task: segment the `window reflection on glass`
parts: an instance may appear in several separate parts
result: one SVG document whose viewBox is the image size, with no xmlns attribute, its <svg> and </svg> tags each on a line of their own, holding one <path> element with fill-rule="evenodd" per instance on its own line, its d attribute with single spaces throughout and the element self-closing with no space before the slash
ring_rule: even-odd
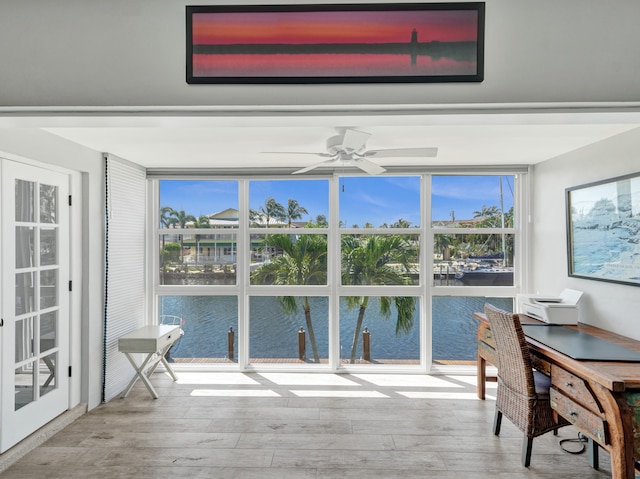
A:
<svg viewBox="0 0 640 479">
<path fill-rule="evenodd" d="M 326 363 L 328 355 L 328 297 L 296 297 L 250 297 L 249 333 L 250 332 L 249 344 L 250 362 L 285 363 Z"/>
<path fill-rule="evenodd" d="M 419 283 L 419 236 L 398 234 L 386 235 L 341 235 L 341 261 L 342 285 L 410 285 Z"/>
<path fill-rule="evenodd" d="M 432 176 L 432 224 L 434 228 L 491 228 L 514 227 L 514 176 L 485 176 L 479 175 L 461 176 Z"/>
<path fill-rule="evenodd" d="M 57 290 L 57 280 L 58 270 L 45 270 L 40 272 L 40 309 L 44 309 L 56 306 L 58 305 Z"/>
<path fill-rule="evenodd" d="M 266 227 L 271 228 L 294 227 L 328 227 L 328 180 L 256 180 L 249 183 L 249 218 L 251 227 Z"/>
<path fill-rule="evenodd" d="M 40 388 L 39 393 L 42 396 L 56 389 L 56 378 L 57 362 L 58 353 L 56 352 L 42 357 L 39 362 L 39 372 L 38 379 Z"/>
<path fill-rule="evenodd" d="M 373 228 L 412 228 L 421 226 L 420 203 L 420 177 L 416 176 L 396 177 L 341 177 L 339 202 L 340 206 L 340 227 Z"/>
<path fill-rule="evenodd" d="M 457 297 L 436 297 L 432 300 L 432 328 L 433 362 L 444 364 L 460 364 L 460 362 L 475 362 L 477 358 L 477 337 L 478 321 L 473 318 L 473 312 L 483 312 L 485 303 L 489 303 L 501 309 L 513 311 L 513 298 Z"/>
<path fill-rule="evenodd" d="M 34 391 L 35 393 L 35 376 L 36 370 L 35 361 L 27 365 L 15 369 L 14 382 L 14 400 L 14 410 L 18 410 L 27 405 L 35 400 Z"/>
<path fill-rule="evenodd" d="M 252 235 L 251 242 L 251 284 L 270 285 L 312 285 L 327 284 L 327 235 L 306 234 L 300 235 L 270 234 L 268 235 Z"/>
<path fill-rule="evenodd" d="M 376 297 L 364 296 L 362 297 L 341 297 L 340 302 L 340 353 L 342 362 L 348 364 L 419 364 L 420 354 L 420 344 L 419 297 Z"/>
<path fill-rule="evenodd" d="M 160 296 L 158 302 L 158 324 L 181 325 L 184 333 L 178 341 L 174 343 L 169 352 L 169 360 L 177 362 L 237 362 L 238 326 L 238 298 L 234 296 Z"/>
<path fill-rule="evenodd" d="M 217 230 L 210 234 L 168 235 L 160 235 L 160 243 L 159 247 L 160 257 L 159 282 L 163 285 L 236 285 L 237 240 L 237 234 Z"/>
<path fill-rule="evenodd" d="M 57 224 L 58 189 L 57 186 L 42 184 L 40 186 L 40 222 L 42 223 Z"/>
<path fill-rule="evenodd" d="M 15 305 L 15 315 L 21 315 L 35 310 L 35 272 L 28 272 L 26 273 L 17 273 L 15 276 L 16 282 Z"/>
<path fill-rule="evenodd" d="M 22 180 L 15 180 L 15 218 L 16 222 L 35 222 L 35 183 Z"/>
<path fill-rule="evenodd" d="M 40 228 L 40 265 L 43 266 L 53 265 L 57 264 L 57 229 Z"/>
<path fill-rule="evenodd" d="M 16 260 L 15 269 L 35 267 L 35 229 L 32 227 L 23 227 L 19 226 L 15 228 L 16 238 L 16 254 L 15 256 Z"/>
<path fill-rule="evenodd" d="M 435 234 L 434 239 L 434 286 L 512 286 L 514 282 L 514 252 L 515 238 L 513 234 Z"/>
</svg>

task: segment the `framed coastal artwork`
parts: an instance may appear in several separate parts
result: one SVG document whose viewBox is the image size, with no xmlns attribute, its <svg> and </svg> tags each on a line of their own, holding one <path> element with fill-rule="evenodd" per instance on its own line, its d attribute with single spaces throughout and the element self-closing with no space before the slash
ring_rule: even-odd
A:
<svg viewBox="0 0 640 479">
<path fill-rule="evenodd" d="M 568 266 L 569 276 L 640 286 L 640 173 L 633 174 L 566 189 L 568 251 Z"/>
<path fill-rule="evenodd" d="M 390 3 L 383 4 L 229 5 L 186 6 L 186 75 L 188 84 L 251 83 L 340 83 L 405 82 L 479 82 L 483 80 L 485 2 L 451 3 Z"/>
</svg>

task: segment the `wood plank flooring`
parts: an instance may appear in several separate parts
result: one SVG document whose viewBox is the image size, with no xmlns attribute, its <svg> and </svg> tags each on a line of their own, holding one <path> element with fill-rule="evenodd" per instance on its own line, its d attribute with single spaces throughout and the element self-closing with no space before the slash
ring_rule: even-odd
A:
<svg viewBox="0 0 640 479">
<path fill-rule="evenodd" d="M 561 429 L 558 437 L 550 434 L 535 439 L 530 469 L 520 465 L 521 433 L 505 419 L 499 438 L 491 432 L 494 409 L 495 383 L 489 383 L 487 401 L 476 399 L 474 376 L 431 376 L 421 375 L 189 372 L 178 372 L 179 381 L 174 383 L 166 373 L 155 373 L 152 381 L 160 396 L 155 401 L 139 381 L 126 399 L 117 398 L 85 414 L 1 473 L 2 479 L 156 479 L 160 478 L 279 479 L 387 478 L 490 479 L 599 479 L 611 477 L 607 453 L 601 451 L 601 471 L 590 469 L 585 454 L 574 455 L 563 451 L 557 443 L 564 438 L 577 438 L 577 433 L 571 426 Z"/>
</svg>

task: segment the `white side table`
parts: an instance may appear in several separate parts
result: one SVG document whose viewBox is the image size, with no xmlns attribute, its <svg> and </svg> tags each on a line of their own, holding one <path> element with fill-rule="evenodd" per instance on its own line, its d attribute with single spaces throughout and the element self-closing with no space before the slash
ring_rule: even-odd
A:
<svg viewBox="0 0 640 479">
<path fill-rule="evenodd" d="M 165 358 L 165 355 L 174 342 L 180 338 L 181 334 L 180 326 L 174 325 L 152 325 L 140 328 L 119 338 L 118 343 L 119 351 L 124 353 L 136 371 L 136 374 L 122 394 L 122 398 L 127 396 L 138 379 L 141 379 L 152 396 L 157 399 L 158 395 L 149 379 L 159 364 L 162 363 L 175 382 L 178 378 Z M 138 365 L 133 354 L 146 353 L 147 355 L 142 363 Z"/>
</svg>

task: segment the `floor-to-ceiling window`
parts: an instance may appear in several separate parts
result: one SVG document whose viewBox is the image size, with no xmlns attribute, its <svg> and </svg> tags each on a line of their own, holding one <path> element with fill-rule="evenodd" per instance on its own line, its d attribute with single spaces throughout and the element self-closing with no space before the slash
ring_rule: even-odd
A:
<svg viewBox="0 0 640 479">
<path fill-rule="evenodd" d="M 338 175 L 320 178 L 160 179 L 152 181 L 155 212 L 152 298 L 158 321 L 182 324 L 185 334 L 169 353 L 176 363 L 224 364 L 234 368 L 300 367 L 309 369 L 396 368 L 423 370 L 449 364 L 467 364 L 475 359 L 475 322 L 471 315 L 487 301 L 510 310 L 519 282 L 521 231 L 518 222 L 517 175 L 455 175 L 405 174 L 377 176 Z"/>
</svg>

